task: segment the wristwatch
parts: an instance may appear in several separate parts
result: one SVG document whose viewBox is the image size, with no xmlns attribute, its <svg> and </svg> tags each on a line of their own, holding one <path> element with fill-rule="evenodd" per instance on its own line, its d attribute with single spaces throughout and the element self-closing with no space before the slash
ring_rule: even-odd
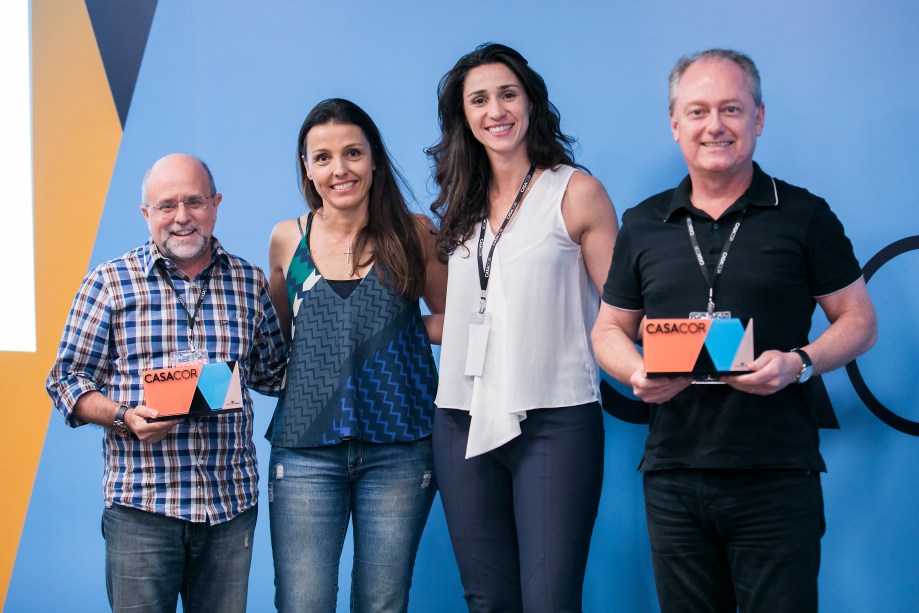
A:
<svg viewBox="0 0 919 613">
<path fill-rule="evenodd" d="M 813 364 L 807 353 L 803 349 L 795 348 L 790 351 L 796 353 L 801 357 L 803 363 L 801 369 L 796 377 L 796 382 L 802 384 L 808 381 L 813 374 Z"/>
<path fill-rule="evenodd" d="M 124 420 L 126 412 L 133 409 L 134 407 L 125 405 L 121 405 L 118 409 L 115 416 L 113 426 L 116 434 L 122 438 L 126 438 L 129 433 Z"/>
</svg>

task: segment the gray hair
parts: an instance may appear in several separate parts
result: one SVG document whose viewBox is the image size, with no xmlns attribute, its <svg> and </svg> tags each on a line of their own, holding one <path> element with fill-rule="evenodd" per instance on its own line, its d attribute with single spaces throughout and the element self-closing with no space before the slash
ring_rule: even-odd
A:
<svg viewBox="0 0 919 613">
<path fill-rule="evenodd" d="M 196 156 L 188 154 L 184 154 L 197 161 L 205 172 L 208 180 L 210 192 L 209 196 L 214 196 L 217 192 L 214 177 L 208 166 L 203 160 Z M 142 203 L 147 204 L 147 187 L 149 178 L 153 170 L 163 158 L 160 158 L 148 168 L 143 178 L 142 185 Z"/>
<path fill-rule="evenodd" d="M 676 97 L 678 85 L 685 72 L 691 65 L 700 60 L 714 59 L 727 60 L 737 65 L 746 76 L 754 103 L 758 108 L 762 103 L 762 94 L 760 74 L 753 60 L 745 54 L 734 50 L 716 48 L 706 50 L 687 56 L 681 57 L 674 66 L 669 75 L 669 108 L 672 113 Z"/>
</svg>

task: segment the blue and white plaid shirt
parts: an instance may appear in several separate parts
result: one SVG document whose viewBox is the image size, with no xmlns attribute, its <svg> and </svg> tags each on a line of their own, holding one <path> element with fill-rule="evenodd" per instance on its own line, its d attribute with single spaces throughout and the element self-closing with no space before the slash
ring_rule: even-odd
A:
<svg viewBox="0 0 919 613">
<path fill-rule="evenodd" d="M 248 388 L 276 396 L 281 384 L 287 351 L 269 295 L 266 278 L 260 269 L 226 252 L 215 239 L 211 281 L 195 323 L 195 340 L 208 351 L 210 361 L 237 360 L 241 370 L 243 412 L 181 421 L 160 443 L 143 443 L 133 437 L 121 438 L 110 428 L 105 428 L 103 489 L 106 505 L 116 504 L 193 522 L 223 523 L 254 505 L 257 500 L 257 466 L 252 434 L 252 402 Z M 75 298 L 63 333 L 58 355 L 47 380 L 47 391 L 70 427 L 83 425 L 72 413 L 79 396 L 96 390 L 119 404 L 133 406 L 143 403 L 141 371 L 168 367 L 170 352 L 188 349 L 188 326 L 186 314 L 158 267 L 164 265 L 187 304 L 194 308 L 203 276 L 191 280 L 160 254 L 153 241 L 99 266 L 86 276 Z"/>
</svg>

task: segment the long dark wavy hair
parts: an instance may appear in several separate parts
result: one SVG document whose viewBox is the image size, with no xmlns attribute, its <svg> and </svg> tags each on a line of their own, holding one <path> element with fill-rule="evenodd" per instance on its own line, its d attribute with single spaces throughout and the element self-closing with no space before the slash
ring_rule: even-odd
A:
<svg viewBox="0 0 919 613">
<path fill-rule="evenodd" d="M 560 128 L 560 113 L 549 100 L 547 87 L 542 77 L 530 67 L 526 59 L 512 48 L 496 43 L 485 43 L 459 59 L 455 66 L 443 76 L 438 86 L 438 111 L 441 134 L 439 141 L 424 151 L 433 160 L 433 178 L 440 190 L 430 208 L 440 221 L 440 232 L 436 239 L 437 258 L 445 263 L 448 255 L 472 236 L 475 228 L 488 211 L 488 195 L 492 177 L 489 161 L 483 145 L 477 141 L 467 126 L 462 95 L 465 80 L 470 70 L 483 65 L 501 63 L 508 67 L 517 77 L 525 91 L 530 104 L 529 127 L 526 136 L 527 153 L 532 164 L 544 169 L 566 164 L 584 169 L 575 163 L 572 148 L 575 139 L 563 133 Z"/>
<path fill-rule="evenodd" d="M 410 192 L 405 179 L 395 167 L 376 125 L 366 112 L 351 101 L 333 97 L 318 103 L 309 113 L 302 124 L 297 141 L 297 172 L 301 191 L 309 208 L 315 212 L 323 205 L 322 198 L 307 175 L 304 165 L 307 133 L 315 126 L 329 124 L 354 125 L 361 129 L 369 144 L 374 167 L 369 194 L 368 223 L 356 233 L 353 245 L 352 273 L 356 275 L 357 269 L 376 261 L 382 265 L 378 272 L 383 282 L 406 299 L 414 300 L 422 296 L 425 285 L 425 262 L 419 234 L 420 224 L 414 219 L 407 206 L 403 191 Z"/>
</svg>

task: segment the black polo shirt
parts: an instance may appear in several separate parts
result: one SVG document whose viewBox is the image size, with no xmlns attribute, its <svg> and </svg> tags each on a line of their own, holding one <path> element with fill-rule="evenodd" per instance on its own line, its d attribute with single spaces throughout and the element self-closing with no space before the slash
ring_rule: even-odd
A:
<svg viewBox="0 0 919 613">
<path fill-rule="evenodd" d="M 742 223 L 714 289 L 715 310 L 754 320 L 754 354 L 770 349 L 785 351 L 807 344 L 816 298 L 845 288 L 861 276 L 861 270 L 841 224 L 823 199 L 767 175 L 755 163 L 752 185 L 717 221 L 693 206 L 689 200 L 691 185 L 688 175 L 676 189 L 660 193 L 625 212 L 602 301 L 620 309 L 643 310 L 649 318 L 686 318 L 691 311 L 706 311 L 709 287 L 693 252 L 685 219 L 690 214 L 711 279 L 723 247 L 742 211 Z M 792 384 L 774 395 L 760 396 L 745 394 L 724 385 L 692 385 L 665 404 L 650 406 L 650 429 L 640 469 L 648 471 L 683 467 L 723 469 L 776 469 L 793 468 L 826 470 L 819 449 L 817 418 L 809 384 Z"/>
</svg>

